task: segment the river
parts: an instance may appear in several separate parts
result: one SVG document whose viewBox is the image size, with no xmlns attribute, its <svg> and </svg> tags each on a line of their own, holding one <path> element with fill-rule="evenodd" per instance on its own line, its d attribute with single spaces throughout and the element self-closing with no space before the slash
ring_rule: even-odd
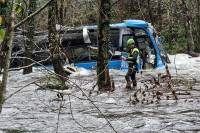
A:
<svg viewBox="0 0 200 133">
<path fill-rule="evenodd" d="M 110 133 L 114 132 L 123 133 L 146 133 L 155 132 L 170 133 L 172 132 L 177 133 L 181 132 L 194 133 L 200 132 L 200 58 L 191 58 L 185 54 L 179 54 L 175 56 L 170 56 L 171 64 L 168 65 L 168 69 L 170 73 L 167 74 L 167 69 L 163 68 L 153 70 L 145 70 L 137 74 L 138 87 L 130 90 L 125 89 L 125 81 L 124 77 L 126 73 L 125 71 L 115 70 L 110 70 L 111 80 L 114 81 L 115 90 L 111 92 L 100 93 L 95 86 L 96 75 L 94 70 L 89 70 L 81 69 L 76 73 L 70 76 L 68 84 L 72 86 L 69 90 L 62 91 L 38 90 L 38 86 L 31 84 L 24 88 L 23 87 L 30 83 L 48 75 L 48 73 L 41 69 L 35 69 L 33 73 L 24 76 L 21 71 L 14 71 L 9 73 L 8 83 L 6 97 L 8 97 L 19 89 L 22 90 L 7 99 L 4 104 L 2 112 L 0 116 L 0 132 L 5 133 L 80 133 L 84 132 L 89 133 Z M 58 97 L 58 94 L 63 94 L 63 97 Z M 37 82 L 37 84 L 41 84 L 43 82 Z M 75 82 L 77 86 L 73 86 Z"/>
</svg>

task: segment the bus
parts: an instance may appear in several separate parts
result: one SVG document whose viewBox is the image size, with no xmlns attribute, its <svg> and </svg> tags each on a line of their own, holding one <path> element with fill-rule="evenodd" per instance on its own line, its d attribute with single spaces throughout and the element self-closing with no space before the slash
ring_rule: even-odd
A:
<svg viewBox="0 0 200 133">
<path fill-rule="evenodd" d="M 127 46 L 126 44 L 127 40 L 131 38 L 135 40 L 135 44 L 138 48 L 140 52 L 140 60 L 138 68 L 140 69 L 146 69 L 153 68 L 151 69 L 162 67 L 166 64 L 170 62 L 168 55 L 162 43 L 161 39 L 158 35 L 154 27 L 149 23 L 143 20 L 129 19 L 121 23 L 110 24 L 110 41 L 109 48 L 110 48 L 109 52 L 110 54 L 109 69 L 116 69 L 120 70 L 127 69 L 128 64 L 119 58 L 122 56 L 128 56 L 127 50 Z M 82 67 L 86 69 L 96 69 L 96 60 L 98 47 L 97 44 L 97 25 L 86 26 L 76 27 L 75 28 L 60 26 L 62 25 L 56 25 L 56 29 L 58 32 L 61 39 L 61 45 L 64 49 L 70 58 L 77 67 Z M 49 56 L 48 43 L 48 32 L 38 32 L 34 38 L 36 46 L 34 50 L 33 49 L 34 60 L 39 61 L 45 59 Z M 13 47 L 15 49 L 11 56 L 23 56 L 24 51 L 18 41 L 18 47 Z M 10 62 L 15 66 L 23 65 L 23 61 L 16 59 Z"/>
<path fill-rule="evenodd" d="M 158 35 L 154 27 L 149 23 L 143 20 L 128 19 L 121 23 L 110 24 L 110 45 L 109 43 L 111 58 L 109 62 L 109 68 L 112 69 L 119 69 L 117 70 L 127 69 L 127 62 L 123 62 L 119 57 L 128 55 L 127 50 L 127 46 L 126 44 L 127 40 L 131 38 L 135 40 L 136 45 L 140 51 L 140 62 L 138 68 L 141 69 L 157 68 L 161 67 L 170 62 L 168 55 L 161 41 L 161 39 Z M 68 32 L 66 32 L 66 29 L 61 27 L 59 30 L 68 34 L 64 34 L 62 44 L 71 58 L 75 63 L 76 66 L 81 67 L 88 69 L 96 69 L 96 54 L 98 49 L 97 42 L 97 25 L 93 25 L 91 26 L 84 26 L 68 30 Z"/>
</svg>

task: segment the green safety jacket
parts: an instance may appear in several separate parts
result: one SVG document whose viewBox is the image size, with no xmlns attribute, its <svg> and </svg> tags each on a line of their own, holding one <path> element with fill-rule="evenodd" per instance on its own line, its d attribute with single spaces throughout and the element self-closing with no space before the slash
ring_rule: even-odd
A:
<svg viewBox="0 0 200 133">
<path fill-rule="evenodd" d="M 128 55 L 127 60 L 129 64 L 133 64 L 134 65 L 139 64 L 139 49 L 138 48 L 135 48 L 131 49 Z"/>
</svg>

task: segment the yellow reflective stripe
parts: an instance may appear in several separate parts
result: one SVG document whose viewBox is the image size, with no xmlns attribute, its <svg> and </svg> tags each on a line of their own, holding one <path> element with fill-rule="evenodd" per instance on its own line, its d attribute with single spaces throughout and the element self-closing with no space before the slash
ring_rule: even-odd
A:
<svg viewBox="0 0 200 133">
<path fill-rule="evenodd" d="M 139 50 L 136 48 L 134 48 L 131 54 L 133 55 L 134 52 L 138 52 L 137 61 L 136 61 L 138 65 L 139 61 Z M 128 59 L 132 59 L 134 57 L 130 57 L 130 53 L 128 56 Z M 129 63 L 133 63 L 133 61 L 128 61 Z"/>
<path fill-rule="evenodd" d="M 138 65 L 139 63 L 139 50 L 136 48 L 133 49 L 134 53 L 136 50 L 138 52 L 137 61 L 136 61 Z"/>
<path fill-rule="evenodd" d="M 134 48 L 132 52 L 132 55 L 135 51 L 139 53 L 139 50 L 136 48 Z"/>
</svg>

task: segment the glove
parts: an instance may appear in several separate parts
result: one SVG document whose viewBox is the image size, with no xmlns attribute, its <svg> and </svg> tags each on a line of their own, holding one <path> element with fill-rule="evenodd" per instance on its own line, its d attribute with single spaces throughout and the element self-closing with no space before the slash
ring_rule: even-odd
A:
<svg viewBox="0 0 200 133">
<path fill-rule="evenodd" d="M 125 60 L 127 59 L 123 56 L 121 56 L 122 61 L 123 60 Z"/>
</svg>

